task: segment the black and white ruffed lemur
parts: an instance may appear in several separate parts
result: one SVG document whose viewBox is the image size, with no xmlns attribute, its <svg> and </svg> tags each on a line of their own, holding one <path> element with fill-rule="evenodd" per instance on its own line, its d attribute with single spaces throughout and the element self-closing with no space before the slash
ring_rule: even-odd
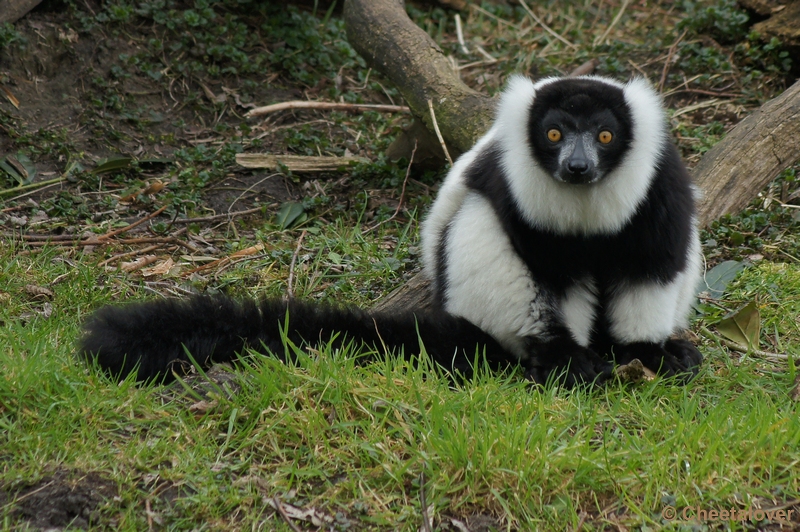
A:
<svg viewBox="0 0 800 532">
<path fill-rule="evenodd" d="M 162 300 L 101 308 L 87 322 L 78 350 L 118 379 L 135 371 L 137 380 L 165 380 L 176 363 L 193 359 L 201 365 L 233 360 L 246 348 L 284 358 L 281 330 L 295 343 L 354 341 L 411 358 L 423 349 L 439 366 L 469 378 L 477 352 L 495 369 L 518 363 L 536 383 L 557 377 L 564 385 L 607 380 L 614 365 L 638 359 L 648 368 L 666 376 L 694 374 L 703 357 L 691 343 L 672 337 L 686 325 L 702 266 L 692 182 L 669 136 L 660 98 L 647 82 L 637 78 L 625 84 L 602 77 L 548 78 L 534 83 L 524 77 L 513 77 L 500 98 L 494 127 L 456 161 L 422 227 L 423 264 L 433 283 L 435 307 L 426 311 L 378 312 L 292 300 L 239 301 L 221 296 L 197 296 L 182 300 Z"/>
</svg>

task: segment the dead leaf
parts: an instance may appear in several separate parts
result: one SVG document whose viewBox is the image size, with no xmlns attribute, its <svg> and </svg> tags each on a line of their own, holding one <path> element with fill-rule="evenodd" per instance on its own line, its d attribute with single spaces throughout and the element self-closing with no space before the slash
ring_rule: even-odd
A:
<svg viewBox="0 0 800 532">
<path fill-rule="evenodd" d="M 643 380 L 652 380 L 655 376 L 655 374 L 643 365 L 639 359 L 632 359 L 629 363 L 618 366 L 614 368 L 614 374 L 623 382 L 629 382 L 634 383 Z"/>
<path fill-rule="evenodd" d="M 724 336 L 735 343 L 751 349 L 757 349 L 759 344 L 760 332 L 760 314 L 755 302 L 751 302 L 724 319 L 717 324 L 717 330 Z"/>
<path fill-rule="evenodd" d="M 172 258 L 167 258 L 167 259 L 156 265 L 151 268 L 143 269 L 141 274 L 146 277 L 155 276 L 164 276 L 168 275 L 175 266 L 175 263 Z"/>
<path fill-rule="evenodd" d="M 218 401 L 214 400 L 210 401 L 202 400 L 193 404 L 188 408 L 189 412 L 200 415 L 204 414 L 218 406 Z"/>
<path fill-rule="evenodd" d="M 145 187 L 141 193 L 145 195 L 150 195 L 155 194 L 161 191 L 166 185 L 162 182 L 157 180 Z"/>
<path fill-rule="evenodd" d="M 800 402 L 800 374 L 798 374 L 795 379 L 795 384 L 790 393 L 790 398 L 796 402 Z"/>
<path fill-rule="evenodd" d="M 226 101 L 227 97 L 225 93 L 219 95 L 215 95 L 211 89 L 206 85 L 201 82 L 200 84 L 206 97 L 213 103 L 223 103 Z"/>
<path fill-rule="evenodd" d="M 308 522 L 317 527 L 321 527 L 332 524 L 334 521 L 333 517 L 321 511 L 314 508 L 303 509 L 286 503 L 283 503 L 272 498 L 265 498 L 265 502 L 273 508 L 286 514 L 287 517 L 291 519 Z M 280 504 L 280 510 L 278 507 Z"/>
<path fill-rule="evenodd" d="M 4 86 L 0 86 L 4 94 L 9 101 L 15 108 L 19 109 L 19 105 L 20 103 L 18 99 L 13 95 L 9 89 Z"/>
<path fill-rule="evenodd" d="M 256 244 L 258 245 L 251 246 L 233 253 L 228 257 L 232 259 L 244 257 L 253 255 L 263 250 L 264 248 L 263 244 Z"/>
<path fill-rule="evenodd" d="M 73 44 L 78 42 L 79 36 L 75 30 L 71 28 L 64 29 L 58 28 L 58 39 L 63 42 L 73 43 Z"/>
<path fill-rule="evenodd" d="M 126 195 L 122 197 L 119 201 L 125 203 L 129 203 L 135 201 L 138 196 L 143 195 L 152 195 L 157 193 L 164 189 L 166 185 L 160 181 L 156 181 L 143 188 L 137 190 Z"/>
<path fill-rule="evenodd" d="M 25 293 L 29 295 L 31 300 L 50 300 L 54 299 L 54 295 L 53 291 L 46 287 L 29 284 L 24 287 Z"/>
</svg>

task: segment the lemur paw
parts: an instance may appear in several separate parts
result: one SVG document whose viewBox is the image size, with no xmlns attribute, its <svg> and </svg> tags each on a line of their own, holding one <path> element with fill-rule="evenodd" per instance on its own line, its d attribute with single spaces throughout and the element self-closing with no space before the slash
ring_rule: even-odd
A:
<svg viewBox="0 0 800 532">
<path fill-rule="evenodd" d="M 612 377 L 613 365 L 599 356 L 594 351 L 577 345 L 565 350 L 562 346 L 558 353 L 552 353 L 552 356 L 538 356 L 526 366 L 525 377 L 538 384 L 544 385 L 551 380 L 564 387 L 571 388 L 581 385 L 600 385 Z"/>
<path fill-rule="evenodd" d="M 692 377 L 699 372 L 699 367 L 703 360 L 703 356 L 697 348 L 692 343 L 687 340 L 679 339 L 669 339 L 665 344 L 664 349 L 669 353 L 684 367 L 690 372 Z"/>
<path fill-rule="evenodd" d="M 691 380 L 698 373 L 703 357 L 697 348 L 687 340 L 668 339 L 663 347 L 655 343 L 643 342 L 614 347 L 615 362 L 619 364 L 626 364 L 637 358 L 648 368 L 665 377 L 675 377 L 678 382 L 685 383 Z"/>
</svg>

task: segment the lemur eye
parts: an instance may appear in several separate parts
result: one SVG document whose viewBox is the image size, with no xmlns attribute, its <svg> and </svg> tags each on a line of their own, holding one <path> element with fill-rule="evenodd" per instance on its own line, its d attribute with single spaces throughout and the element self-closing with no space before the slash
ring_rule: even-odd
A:
<svg viewBox="0 0 800 532">
<path fill-rule="evenodd" d="M 562 133 L 557 129 L 554 128 L 547 131 L 547 135 L 548 139 L 552 142 L 558 142 L 562 137 Z"/>
<path fill-rule="evenodd" d="M 607 144 L 611 142 L 613 138 L 613 134 L 609 131 L 608 130 L 604 130 L 599 133 L 598 138 L 599 142 L 604 143 L 602 144 Z"/>
</svg>

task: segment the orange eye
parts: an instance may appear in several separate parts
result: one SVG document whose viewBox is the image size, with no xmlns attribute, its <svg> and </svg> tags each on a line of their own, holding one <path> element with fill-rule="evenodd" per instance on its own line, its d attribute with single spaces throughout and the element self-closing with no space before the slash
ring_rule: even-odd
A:
<svg viewBox="0 0 800 532">
<path fill-rule="evenodd" d="M 547 131 L 547 135 L 548 139 L 552 142 L 557 142 L 561 140 L 562 136 L 561 132 L 557 129 L 554 128 Z"/>
<path fill-rule="evenodd" d="M 610 131 L 604 130 L 599 133 L 598 138 L 599 142 L 606 144 L 610 143 L 612 141 L 613 137 L 612 133 Z"/>
</svg>

